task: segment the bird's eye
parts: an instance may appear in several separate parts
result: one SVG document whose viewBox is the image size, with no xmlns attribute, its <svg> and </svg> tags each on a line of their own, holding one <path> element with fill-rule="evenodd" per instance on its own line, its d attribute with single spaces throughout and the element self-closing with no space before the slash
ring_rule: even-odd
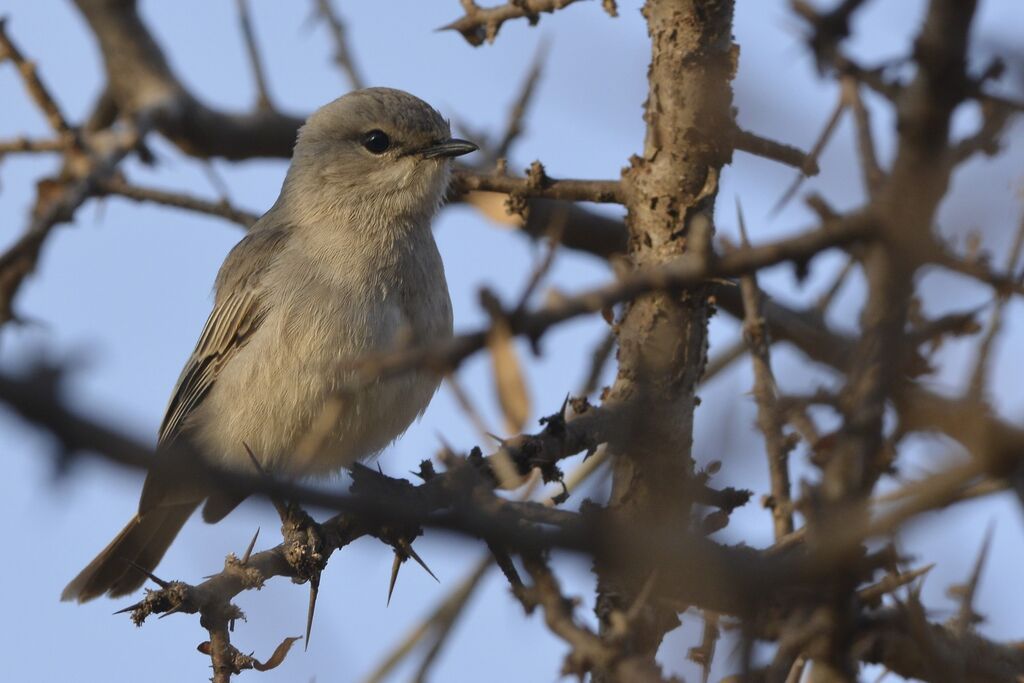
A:
<svg viewBox="0 0 1024 683">
<path fill-rule="evenodd" d="M 363 135 L 362 143 L 365 149 L 374 154 L 380 155 L 389 149 L 391 142 L 389 136 L 381 130 L 373 130 Z"/>
</svg>

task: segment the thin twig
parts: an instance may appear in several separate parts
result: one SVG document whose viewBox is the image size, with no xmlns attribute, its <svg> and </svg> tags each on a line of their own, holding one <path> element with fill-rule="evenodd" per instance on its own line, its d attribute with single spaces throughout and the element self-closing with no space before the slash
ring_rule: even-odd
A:
<svg viewBox="0 0 1024 683">
<path fill-rule="evenodd" d="M 542 39 L 535 53 L 532 63 L 518 95 L 509 113 L 504 131 L 492 153 L 494 160 L 507 158 L 512 145 L 523 132 L 523 123 L 528 108 L 532 101 L 542 73 L 542 69 L 548 53 L 548 42 Z"/>
<path fill-rule="evenodd" d="M 247 228 L 251 227 L 259 218 L 256 214 L 234 207 L 223 201 L 216 202 L 200 199 L 189 195 L 130 184 L 122 179 L 112 179 L 99 184 L 96 194 L 118 196 L 140 202 L 149 202 L 157 204 L 220 217 L 228 220 Z"/>
<path fill-rule="evenodd" d="M 821 315 L 825 315 L 838 293 L 856 265 L 856 259 L 848 255 L 846 262 L 840 270 L 838 271 L 831 284 L 819 297 L 814 306 L 814 310 Z"/>
<path fill-rule="evenodd" d="M 315 13 L 327 24 L 334 42 L 334 63 L 342 69 L 348 79 L 352 89 L 361 89 L 365 87 L 365 82 L 348 46 L 347 28 L 340 16 L 333 7 L 331 0 L 315 0 Z"/>
<path fill-rule="evenodd" d="M 727 369 L 736 361 L 743 357 L 749 351 L 749 346 L 745 340 L 739 339 L 723 350 L 718 352 L 708 360 L 701 382 L 706 383 Z"/>
<path fill-rule="evenodd" d="M 989 555 L 994 531 L 994 523 L 990 523 L 983 538 L 975 563 L 967 582 L 963 586 L 959 586 L 955 592 L 959 594 L 960 600 L 960 608 L 957 614 L 952 620 L 952 627 L 960 633 L 965 635 L 980 619 L 974 609 L 974 602 L 986 561 Z"/>
<path fill-rule="evenodd" d="M 989 322 L 988 328 L 979 345 L 973 369 L 964 398 L 969 401 L 980 402 L 984 397 L 986 382 L 989 370 L 990 360 L 995 341 L 1002 329 L 1004 310 L 1009 298 L 1004 294 L 997 292 L 997 296 Z M 1007 273 L 1014 273 L 1024 248 L 1024 215 L 1022 215 L 1013 243 L 1007 254 L 1005 269 Z"/>
<path fill-rule="evenodd" d="M 737 128 L 733 142 L 737 150 L 800 169 L 803 176 L 813 176 L 819 173 L 819 169 L 816 156 L 812 156 L 793 146 L 763 137 L 754 133 Z"/>
<path fill-rule="evenodd" d="M 0 325 L 14 318 L 13 301 L 26 276 L 34 270 L 43 245 L 55 226 L 70 220 L 79 206 L 95 194 L 100 184 L 111 176 L 120 162 L 138 145 L 149 125 L 148 118 L 142 114 L 135 123 L 128 125 L 116 135 L 109 149 L 101 155 L 91 160 L 91 168 L 84 176 L 67 184 L 53 196 L 39 196 L 32 221 L 23 235 L 0 256 Z"/>
<path fill-rule="evenodd" d="M 35 140 L 23 137 L 19 137 L 12 140 L 8 140 L 0 141 L 0 156 L 15 153 L 39 153 L 63 151 L 67 150 L 67 141 L 58 139 L 56 140 Z"/>
<path fill-rule="evenodd" d="M 597 390 L 605 369 L 617 344 L 617 340 L 613 331 L 608 331 L 592 349 L 585 379 L 576 395 L 583 396 L 588 396 Z"/>
<path fill-rule="evenodd" d="M 270 98 L 268 86 L 250 15 L 249 0 L 235 0 L 241 29 L 250 65 L 257 89 L 257 108 L 261 111 L 273 111 L 274 107 Z"/>
<path fill-rule="evenodd" d="M 869 196 L 874 196 L 885 179 L 885 175 L 878 162 L 871 125 L 869 112 L 861 95 L 859 82 L 852 77 L 846 76 L 841 79 L 843 97 L 853 113 L 856 126 L 856 137 L 861 169 L 864 177 L 865 187 Z"/>
<path fill-rule="evenodd" d="M 549 224 L 545 251 L 544 255 L 532 270 L 525 286 L 522 291 L 514 308 L 512 315 L 517 315 L 525 311 L 530 300 L 553 266 L 561 243 L 568 215 L 567 207 L 561 207 L 563 209 L 555 214 Z"/>
<path fill-rule="evenodd" d="M 62 137 L 73 137 L 74 132 L 53 96 L 40 78 L 35 63 L 27 59 L 9 37 L 6 28 L 7 17 L 0 17 L 0 63 L 8 59 L 12 61 L 19 72 L 29 94 L 43 113 L 52 129 Z"/>
<path fill-rule="evenodd" d="M 845 99 L 841 95 L 834 109 L 821 133 L 807 156 L 808 164 L 812 164 L 816 167 L 820 156 L 836 128 L 846 107 Z M 783 194 L 772 209 L 771 213 L 776 214 L 781 211 L 797 192 L 808 174 L 802 171 Z"/>
<path fill-rule="evenodd" d="M 771 486 L 771 500 L 769 505 L 773 520 L 774 533 L 777 542 L 794 531 L 788 459 L 792 446 L 783 432 L 783 416 L 779 410 L 776 396 L 777 390 L 770 359 L 770 333 L 761 314 L 762 298 L 755 274 L 751 272 L 740 279 L 745 312 L 743 334 L 750 350 L 754 375 L 753 393 L 758 409 L 757 423 L 765 442 Z M 737 216 L 743 246 L 749 249 L 749 242 L 741 208 L 737 198 Z"/>
</svg>

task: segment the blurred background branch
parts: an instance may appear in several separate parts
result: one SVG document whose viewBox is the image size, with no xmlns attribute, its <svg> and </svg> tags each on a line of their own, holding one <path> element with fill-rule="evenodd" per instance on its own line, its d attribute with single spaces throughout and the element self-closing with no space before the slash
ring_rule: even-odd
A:
<svg viewBox="0 0 1024 683">
<path fill-rule="evenodd" d="M 500 124 L 453 112 L 455 126 L 480 143 L 483 162 L 455 171 L 446 216 L 465 213 L 542 243 L 542 250 L 487 286 L 448 268 L 465 299 L 459 334 L 444 344 L 423 347 L 414 340 L 390 354 L 353 360 L 351 389 L 410 371 L 430 371 L 449 377 L 456 406 L 436 422 L 441 449 L 409 436 L 414 479 L 358 465 L 344 481 L 324 487 L 213 468 L 186 452 L 179 459 L 195 475 L 269 499 L 280 512 L 282 539 L 249 549 L 203 580 L 150 575 L 156 587 L 127 609 L 137 625 L 153 614 L 198 613 L 215 681 L 227 681 L 248 668 L 293 680 L 298 655 L 270 610 L 286 608 L 248 592 L 291 580 L 311 586 L 306 618 L 307 647 L 321 583 L 360 557 L 359 538 L 374 537 L 394 553 L 388 599 L 401 564 L 460 556 L 459 580 L 427 594 L 428 609 L 396 644 L 380 643 L 366 680 L 451 680 L 471 672 L 476 621 L 507 606 L 539 616 L 521 627 L 549 635 L 544 672 L 490 663 L 489 680 L 555 677 L 559 672 L 600 681 L 675 681 L 683 670 L 747 681 L 856 681 L 874 664 L 906 679 L 1016 682 L 1024 676 L 1019 630 L 984 631 L 986 576 L 1006 565 L 1006 542 L 1020 555 L 1019 514 L 998 524 L 1016 536 L 1008 542 L 964 511 L 1000 499 L 1024 506 L 1024 434 L 1017 397 L 1020 360 L 999 345 L 1020 334 L 1024 224 L 1020 219 L 1020 150 L 1010 133 L 1019 125 L 1024 77 L 1021 55 L 980 36 L 985 13 L 1001 0 L 922 0 L 920 21 L 880 59 L 863 54 L 864 21 L 898 11 L 867 0 L 789 3 L 785 10 L 816 73 L 814 114 L 775 109 L 792 85 L 776 75 L 751 103 L 744 21 L 758 11 L 751 2 L 647 0 L 641 17 L 608 19 L 574 1 L 520 0 L 484 7 L 468 0 L 432 45 L 498 43 L 489 51 L 459 53 L 464 68 L 439 74 L 474 99 L 500 101 Z M 179 45 L 137 0 L 71 0 L 101 55 L 99 94 L 86 109 L 65 103 L 68 75 L 33 57 L 47 29 L 0 20 L 0 63 L 7 63 L 44 128 L 0 130 L 0 159 L 18 170 L 20 200 L 31 207 L 21 235 L 9 234 L 0 257 L 0 397 L 7 422 L 52 438 L 61 472 L 81 472 L 80 453 L 140 471 L 150 467 L 153 449 L 130 428 L 112 427 L 117 410 L 82 411 L 75 386 L 91 373 L 70 363 L 28 363 L 7 351 L 41 306 L 28 279 L 60 245 L 58 225 L 81 224 L 84 209 L 126 199 L 152 211 L 176 207 L 179 223 L 213 216 L 247 229 L 259 216 L 230 200 L 218 167 L 244 174 L 255 159 L 287 159 L 303 117 L 278 108 L 312 109 L 288 82 L 305 76 L 280 50 L 279 27 L 266 28 L 260 3 L 224 3 L 242 45 L 236 70 L 252 74 L 249 109 L 202 91 L 186 74 L 199 47 Z M 617 132 L 588 102 L 563 121 L 550 108 L 568 106 L 554 79 L 573 58 L 547 35 L 529 51 L 498 53 L 515 74 L 463 77 L 467 61 L 483 63 L 544 16 L 557 34 L 646 32 L 650 42 L 604 69 L 583 64 L 593 99 L 632 97 L 629 140 L 612 148 Z M 353 89 L 371 84 L 393 55 L 366 49 L 365 35 L 384 45 L 377 27 L 354 22 L 355 6 L 316 0 L 309 7 L 333 66 Z M 967 525 L 949 552 L 969 541 L 971 567 L 955 567 L 954 614 L 944 623 L 923 597 L 945 565 L 903 551 L 902 542 L 939 514 Z M 200 161 L 218 199 L 163 182 L 174 162 Z M 233 627 L 245 617 L 272 630 L 265 662 L 243 653 Z M 722 191 L 763 207 L 751 219 L 715 209 Z M 40 277 L 69 299 L 83 283 L 45 266 Z M 164 650 L 185 651 L 194 623 L 177 635 L 145 629 Z M 966 199 L 956 194 L 959 180 L 983 163 L 994 165 Z M 315 616 L 328 624 L 339 609 L 355 624 L 375 617 L 328 603 Z M 534 135 L 553 133 L 572 140 L 575 152 L 537 144 Z M 497 246 L 466 258 L 498 269 L 505 257 Z M 1010 187 L 1012 211 L 984 210 Z M 147 302 L 142 311 L 114 310 L 122 321 L 166 305 Z M 554 411 L 529 431 L 537 404 Z M 73 545 L 68 538 L 41 532 L 51 547 Z M 344 579 L 361 591 L 369 579 L 359 571 Z M 811 228 L 777 229 L 776 215 Z M 68 572 L 60 556 L 32 559 Z M 402 52 L 406 70 L 429 56 Z M 358 678 L 349 671 L 322 669 L 325 678 Z M 593 116 L 598 134 L 573 136 Z M 198 251 L 195 239 L 187 242 L 181 266 Z M 517 660 L 510 640 L 491 645 Z M 141 287 L 116 273 L 118 290 Z M 603 167 L 588 155 L 609 147 Z M 117 251 L 126 269 L 139 254 Z M 500 423 L 511 433 L 493 436 L 487 425 Z M 143 339 L 142 323 L 121 336 Z M 258 207 L 263 191 L 239 203 Z M 757 491 L 765 513 L 747 504 Z M 565 389 L 583 376 L 580 396 Z"/>
</svg>

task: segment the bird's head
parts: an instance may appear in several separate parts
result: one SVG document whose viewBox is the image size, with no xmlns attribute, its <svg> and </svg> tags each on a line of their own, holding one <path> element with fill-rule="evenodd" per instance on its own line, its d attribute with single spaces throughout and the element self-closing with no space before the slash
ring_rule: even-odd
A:
<svg viewBox="0 0 1024 683">
<path fill-rule="evenodd" d="M 447 187 L 451 159 L 478 149 L 474 143 L 452 137 L 449 122 L 427 103 L 404 91 L 387 88 L 369 88 L 349 93 L 325 105 L 312 114 L 300 130 L 286 187 L 299 185 L 304 196 L 314 192 L 321 210 L 329 209 L 332 203 L 357 203 L 368 211 L 386 215 L 416 217 L 432 214 L 442 200 Z"/>
</svg>

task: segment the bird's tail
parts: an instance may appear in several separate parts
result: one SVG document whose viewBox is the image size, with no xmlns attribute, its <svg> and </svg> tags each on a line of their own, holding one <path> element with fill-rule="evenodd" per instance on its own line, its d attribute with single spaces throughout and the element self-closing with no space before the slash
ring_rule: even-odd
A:
<svg viewBox="0 0 1024 683">
<path fill-rule="evenodd" d="M 102 552 L 66 586 L 60 599 L 68 601 L 86 602 L 106 593 L 113 597 L 123 596 L 137 590 L 147 579 L 146 572 L 152 572 L 193 511 L 199 506 L 198 502 L 154 507 L 143 515 L 136 515 Z"/>
</svg>

